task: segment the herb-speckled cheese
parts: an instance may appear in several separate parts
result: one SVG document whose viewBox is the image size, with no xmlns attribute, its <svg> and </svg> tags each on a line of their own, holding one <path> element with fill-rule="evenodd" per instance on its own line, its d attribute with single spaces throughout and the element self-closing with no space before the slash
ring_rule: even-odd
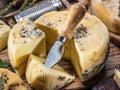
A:
<svg viewBox="0 0 120 90">
<path fill-rule="evenodd" d="M 45 60 L 44 58 L 41 58 L 34 55 L 30 55 L 27 65 L 26 74 L 26 78 L 28 82 L 35 90 L 57 90 L 66 85 L 70 83 L 74 80 L 74 78 L 76 77 L 72 76 L 63 69 L 60 66 L 56 65 L 52 68 L 49 68 L 47 67 L 43 64 Z"/>
<path fill-rule="evenodd" d="M 67 40 L 67 41 L 64 46 L 65 48 L 65 52 L 62 58 L 71 59 L 73 65 L 79 76 L 82 82 L 92 78 L 93 77 L 100 72 L 104 65 L 104 61 L 105 61 L 109 46 L 109 33 L 107 29 L 103 23 L 96 17 L 87 13 L 83 19 L 76 28 L 76 32 L 72 40 Z M 38 27 L 45 32 L 47 40 L 47 44 L 46 42 L 47 47 L 47 51 L 49 51 L 50 48 L 56 40 L 56 39 L 58 35 L 57 33 L 59 29 L 60 31 L 67 17 L 68 13 L 68 11 L 64 11 L 58 12 L 54 11 L 45 14 L 35 21 L 36 26 Z"/>
<path fill-rule="evenodd" d="M 14 73 L 6 69 L 0 68 L 0 90 L 27 90 L 27 88 L 26 88 L 24 83 L 22 79 Z"/>
<path fill-rule="evenodd" d="M 7 45 L 7 44 L 9 33 L 11 29 L 9 26 L 2 21 L 0 19 L 0 51 L 2 51 Z"/>
<path fill-rule="evenodd" d="M 11 31 L 9 36 L 8 43 L 8 52 L 10 60 L 11 63 L 13 68 L 17 74 L 21 76 L 24 75 L 25 71 L 26 63 L 30 53 L 37 55 L 41 57 L 45 57 L 46 55 L 46 51 L 45 38 L 45 34 L 33 24 L 30 20 L 26 19 L 20 22 L 15 25 L 14 26 Z"/>
</svg>

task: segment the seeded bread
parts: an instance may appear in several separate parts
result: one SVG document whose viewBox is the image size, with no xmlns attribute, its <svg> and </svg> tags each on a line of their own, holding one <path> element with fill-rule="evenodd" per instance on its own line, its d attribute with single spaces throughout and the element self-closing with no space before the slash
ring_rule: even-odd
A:
<svg viewBox="0 0 120 90">
<path fill-rule="evenodd" d="M 43 32 L 34 25 L 30 20 L 26 19 L 18 23 L 13 27 L 11 32 L 10 33 L 8 41 L 8 52 L 11 64 L 16 73 L 21 76 L 24 75 L 25 71 L 26 63 L 30 53 L 37 55 L 41 57 L 45 57 L 46 55 L 46 49 L 45 40 L 45 36 L 44 32 Z"/>
<path fill-rule="evenodd" d="M 91 0 L 92 13 L 102 20 L 103 22 L 107 27 L 110 31 L 120 35 L 120 0 Z"/>
<path fill-rule="evenodd" d="M 2 51 L 7 45 L 7 44 L 9 33 L 11 29 L 9 26 L 2 21 L 0 19 L 0 51 Z"/>
<path fill-rule="evenodd" d="M 27 88 L 26 88 L 24 83 L 22 79 L 14 73 L 6 69 L 0 68 L 0 90 L 27 90 Z"/>
<path fill-rule="evenodd" d="M 41 58 L 34 55 L 30 55 L 27 65 L 26 70 L 26 78 L 27 80 L 30 84 L 35 90 L 57 90 L 66 85 L 70 83 L 74 80 L 75 77 L 70 75 L 70 74 L 65 71 L 64 69 L 57 65 L 52 68 L 49 68 L 47 67 L 43 64 L 45 60 L 44 58 Z"/>
<path fill-rule="evenodd" d="M 107 29 L 103 23 L 96 17 L 87 13 L 83 19 L 76 28 L 76 32 L 72 40 L 67 40 L 67 41 L 64 46 L 65 47 L 65 51 L 63 57 L 63 58 L 70 59 L 73 65 L 81 80 L 81 81 L 85 81 L 93 77 L 100 72 L 104 65 L 105 60 L 109 49 L 108 50 L 109 44 L 109 33 Z M 54 11 L 45 14 L 35 21 L 36 26 L 45 32 L 47 40 L 46 43 L 47 47 L 47 51 L 49 51 L 49 50 L 53 44 L 55 42 L 58 35 L 57 33 L 59 29 L 60 31 L 62 26 L 63 26 L 69 12 L 68 11 L 64 11 L 58 12 Z"/>
</svg>

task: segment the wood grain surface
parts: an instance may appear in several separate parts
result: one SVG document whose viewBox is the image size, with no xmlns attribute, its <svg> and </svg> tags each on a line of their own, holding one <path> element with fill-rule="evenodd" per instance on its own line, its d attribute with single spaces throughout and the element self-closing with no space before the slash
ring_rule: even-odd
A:
<svg viewBox="0 0 120 90">
<path fill-rule="evenodd" d="M 86 89 L 94 86 L 95 84 L 100 82 L 101 81 L 113 76 L 114 72 L 114 67 L 118 64 L 120 64 L 120 49 L 114 45 L 112 42 L 110 45 L 110 49 L 108 57 L 105 63 L 105 66 L 101 72 L 97 76 L 90 80 L 84 83 L 81 83 L 81 82 L 72 65 L 70 61 L 71 60 L 61 60 L 58 64 L 64 68 L 65 70 L 71 74 L 76 76 L 75 80 L 70 84 L 61 89 L 62 90 L 75 90 Z M 8 56 L 7 49 L 6 49 L 1 52 L 0 53 L 0 58 L 5 61 L 8 61 L 9 63 L 9 58 Z M 25 82 L 28 89 L 29 90 L 33 90 L 27 82 L 25 78 L 25 76 L 22 77 L 22 78 Z M 13 70 L 11 69 L 13 68 L 9 67 L 10 70 Z"/>
</svg>

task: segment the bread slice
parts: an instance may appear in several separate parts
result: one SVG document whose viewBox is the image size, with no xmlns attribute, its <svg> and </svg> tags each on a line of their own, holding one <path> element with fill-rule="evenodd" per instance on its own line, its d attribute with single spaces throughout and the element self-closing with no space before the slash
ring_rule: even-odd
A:
<svg viewBox="0 0 120 90">
<path fill-rule="evenodd" d="M 0 19 L 0 51 L 2 51 L 7 45 L 7 44 L 9 33 L 11 29 L 9 26 L 2 21 Z"/>
<path fill-rule="evenodd" d="M 34 55 L 30 55 L 27 65 L 26 70 L 26 78 L 28 82 L 29 83 L 30 83 L 32 87 L 36 90 L 57 90 L 66 85 L 70 83 L 74 80 L 74 79 L 76 77 L 72 76 L 59 66 L 57 65 L 52 68 L 49 68 L 44 65 L 44 63 L 45 59 L 43 58 L 38 57 Z"/>
<path fill-rule="evenodd" d="M 63 58 L 70 59 L 71 59 L 73 65 L 79 76 L 81 80 L 81 81 L 85 81 L 93 77 L 98 73 L 99 73 L 102 68 L 103 68 L 106 57 L 109 49 L 108 50 L 109 44 L 109 33 L 107 29 L 103 23 L 96 17 L 87 13 L 83 19 L 76 28 L 76 32 L 72 40 L 67 40 L 67 41 L 64 46 L 65 48 L 65 52 Z M 69 12 L 68 11 L 64 11 L 58 12 L 54 11 L 45 14 L 39 18 L 35 21 L 36 26 L 45 32 L 47 40 L 46 42 L 47 47 L 47 51 L 48 51 L 55 41 L 58 35 L 57 32 L 62 29 L 60 28 L 63 26 Z"/>
<path fill-rule="evenodd" d="M 14 73 L 6 69 L 2 68 L 0 68 L 0 90 L 27 90 L 27 89 L 22 79 Z"/>
<path fill-rule="evenodd" d="M 114 77 L 113 77 L 115 81 L 119 88 L 120 88 L 120 66 L 118 65 L 115 69 L 114 73 Z"/>
<path fill-rule="evenodd" d="M 116 33 L 116 34 L 120 34 L 120 1 L 118 0 L 91 0 L 91 2 L 92 14 L 96 15 L 99 19 L 100 18 L 110 31 Z"/>
<path fill-rule="evenodd" d="M 41 57 L 45 57 L 46 55 L 46 49 L 45 40 L 45 36 L 44 32 L 43 32 L 36 27 L 30 20 L 26 19 L 18 23 L 13 27 L 11 32 L 10 33 L 8 41 L 8 52 L 10 60 L 11 63 L 13 68 L 17 74 L 21 76 L 24 75 L 25 71 L 26 63 L 28 59 L 28 58 L 31 53 L 37 55 Z"/>
</svg>

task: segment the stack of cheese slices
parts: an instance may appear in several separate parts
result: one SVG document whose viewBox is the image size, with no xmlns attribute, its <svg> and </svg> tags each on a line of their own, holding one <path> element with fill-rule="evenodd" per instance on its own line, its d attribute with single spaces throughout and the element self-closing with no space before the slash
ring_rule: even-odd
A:
<svg viewBox="0 0 120 90">
<path fill-rule="evenodd" d="M 61 26 L 63 26 L 69 12 L 67 11 L 62 11 L 56 12 L 58 11 L 54 11 L 46 13 L 39 18 L 33 23 L 33 22 L 27 19 L 17 23 L 12 29 L 9 35 L 8 42 L 8 52 L 11 64 L 14 70 L 19 76 L 26 75 L 27 80 L 35 90 L 40 90 L 38 89 L 47 90 L 55 90 L 60 88 L 72 82 L 75 78 L 75 77 L 66 72 L 63 68 L 58 65 L 55 66 L 51 68 L 46 67 L 44 64 L 45 59 L 46 55 L 46 52 L 48 52 L 53 44 L 55 42 L 58 35 L 57 31 L 61 30 Z M 99 73 L 102 69 L 108 53 L 109 49 L 109 34 L 107 29 L 103 23 L 96 17 L 87 13 L 86 14 L 83 19 L 77 26 L 75 30 L 76 30 L 76 32 L 71 40 L 67 40 L 67 41 L 64 46 L 65 46 L 65 51 L 63 57 L 65 59 L 67 59 L 71 61 L 73 66 L 75 69 L 81 81 L 86 81 L 92 78 Z"/>
</svg>

